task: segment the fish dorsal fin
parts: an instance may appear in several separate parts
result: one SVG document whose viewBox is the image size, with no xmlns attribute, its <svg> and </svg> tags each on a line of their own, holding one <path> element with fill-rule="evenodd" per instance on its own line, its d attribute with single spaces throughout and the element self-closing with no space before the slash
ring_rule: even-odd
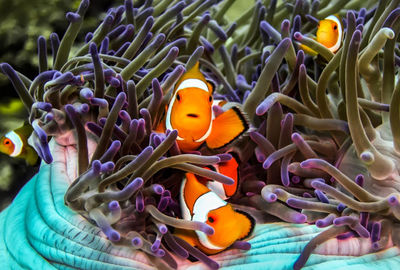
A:
<svg viewBox="0 0 400 270">
<path fill-rule="evenodd" d="M 209 92 L 212 91 L 212 87 L 209 85 L 204 76 L 201 72 L 199 66 L 199 62 L 195 62 L 197 63 L 190 69 L 183 74 L 176 84 L 174 91 L 174 94 L 178 88 L 180 88 L 181 83 L 188 79 L 195 80 L 197 79 L 198 80 L 202 81 L 207 87 Z"/>
<path fill-rule="evenodd" d="M 25 122 L 22 126 L 14 130 L 15 132 L 23 138 L 20 138 L 26 141 L 28 137 L 32 134 L 33 130 L 33 127 L 27 122 Z"/>
</svg>

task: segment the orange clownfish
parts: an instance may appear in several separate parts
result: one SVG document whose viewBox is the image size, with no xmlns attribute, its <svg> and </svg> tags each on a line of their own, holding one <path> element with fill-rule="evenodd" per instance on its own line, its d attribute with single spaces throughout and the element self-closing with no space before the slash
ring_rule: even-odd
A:
<svg viewBox="0 0 400 270">
<path fill-rule="evenodd" d="M 327 48 L 334 54 L 340 47 L 342 42 L 343 36 L 343 28 L 339 18 L 334 15 L 330 15 L 324 19 L 319 22 L 318 27 L 316 34 L 316 40 Z M 308 47 L 304 45 L 299 46 L 306 52 L 312 55 L 317 55 L 317 52 Z"/>
<path fill-rule="evenodd" d="M 343 35 L 343 31 L 341 23 L 338 17 L 334 16 L 335 15 L 331 15 L 322 20 L 319 22 L 318 29 L 316 35 L 316 40 L 320 43 L 324 45 L 326 47 L 333 53 L 335 53 L 340 47 L 342 40 Z"/>
<path fill-rule="evenodd" d="M 249 127 L 246 118 L 240 109 L 236 107 L 232 107 L 216 117 L 213 110 L 213 105 L 220 105 L 222 101 L 213 101 L 213 88 L 211 84 L 207 82 L 204 76 L 199 69 L 199 63 L 197 62 L 194 67 L 185 73 L 176 84 L 172 97 L 169 104 L 166 108 L 166 113 L 164 118 L 157 130 L 163 132 L 167 129 L 171 130 L 176 129 L 178 132 L 177 142 L 181 150 L 186 151 L 196 150 L 205 142 L 210 149 L 217 149 L 226 146 L 248 130 Z"/>
<path fill-rule="evenodd" d="M 206 223 L 214 229 L 214 234 L 208 235 L 200 231 L 193 231 L 177 229 L 174 234 L 183 239 L 193 246 L 195 246 L 206 254 L 214 254 L 222 251 L 232 245 L 235 241 L 243 239 L 249 236 L 253 231 L 255 223 L 254 219 L 246 213 L 235 209 L 228 203 L 222 199 L 214 192 L 198 181 L 197 177 L 191 173 L 186 173 L 186 177 L 182 183 L 180 196 L 182 215 L 185 220 L 197 221 Z"/>
<path fill-rule="evenodd" d="M 27 139 L 31 135 L 33 128 L 28 124 L 24 124 L 23 126 L 13 131 L 9 132 L 0 138 L 0 152 L 8 155 L 12 157 L 18 158 L 25 159 L 28 164 L 32 166 L 35 165 L 38 159 L 38 156 L 34 148 L 29 145 Z"/>
</svg>

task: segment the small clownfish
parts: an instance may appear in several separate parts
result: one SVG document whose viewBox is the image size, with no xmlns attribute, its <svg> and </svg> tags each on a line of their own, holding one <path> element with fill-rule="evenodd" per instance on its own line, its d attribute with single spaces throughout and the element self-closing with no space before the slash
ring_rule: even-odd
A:
<svg viewBox="0 0 400 270">
<path fill-rule="evenodd" d="M 315 40 L 322 44 L 327 48 L 333 53 L 337 52 L 341 45 L 343 37 L 343 28 L 339 18 L 334 15 L 330 15 L 324 19 L 319 22 Z M 319 54 L 307 46 L 301 44 L 300 48 L 309 54 L 314 55 Z"/>
<path fill-rule="evenodd" d="M 210 169 L 224 175 L 229 177 L 235 181 L 232 185 L 223 184 L 219 182 L 210 180 L 203 177 L 197 176 L 198 181 L 207 187 L 218 195 L 221 199 L 226 200 L 231 197 L 235 194 L 239 186 L 238 160 L 235 154 L 233 154 L 231 159 L 228 161 L 206 167 L 206 169 Z"/>
<path fill-rule="evenodd" d="M 338 17 L 333 15 L 332 14 L 319 22 L 318 29 L 316 35 L 316 40 L 322 44 L 326 47 L 334 54 L 340 47 L 342 40 L 343 35 L 343 31 L 341 23 Z"/>
<path fill-rule="evenodd" d="M 28 164 L 32 166 L 36 164 L 38 159 L 38 156 L 34 148 L 29 145 L 27 140 L 33 131 L 33 129 L 30 124 L 25 124 L 19 128 L 9 132 L 0 138 L 0 152 L 16 158 L 24 159 Z"/>
<path fill-rule="evenodd" d="M 246 213 L 235 209 L 228 203 L 222 199 L 214 192 L 198 181 L 197 177 L 191 173 L 186 173 L 186 177 L 182 183 L 180 197 L 182 214 L 184 219 L 206 223 L 214 229 L 214 234 L 208 235 L 200 231 L 193 231 L 177 229 L 174 234 L 183 239 L 193 246 L 195 246 L 206 254 L 215 254 L 224 250 L 233 244 L 236 240 L 241 240 L 249 236 L 253 231 L 255 223 L 254 219 Z"/>
<path fill-rule="evenodd" d="M 185 73 L 176 84 L 172 97 L 169 104 L 166 108 L 166 113 L 164 119 L 157 128 L 157 131 L 163 132 L 167 129 L 171 130 L 176 129 L 178 132 L 177 143 L 182 151 L 191 151 L 197 149 L 205 142 L 210 149 L 216 149 L 221 148 L 229 144 L 248 130 L 249 126 L 245 116 L 239 108 L 233 107 L 216 116 L 213 109 L 213 105 L 221 106 L 224 101 L 213 100 L 213 88 L 211 84 L 207 82 L 204 76 L 199 69 L 199 63 L 197 62 L 194 67 Z"/>
</svg>

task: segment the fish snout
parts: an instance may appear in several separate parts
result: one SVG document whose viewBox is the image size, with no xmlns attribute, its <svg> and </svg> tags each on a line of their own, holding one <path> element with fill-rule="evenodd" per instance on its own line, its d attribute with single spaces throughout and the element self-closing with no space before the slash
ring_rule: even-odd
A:
<svg viewBox="0 0 400 270">
<path fill-rule="evenodd" d="M 185 116 L 193 118 L 197 118 L 200 116 L 198 114 L 190 113 Z"/>
</svg>

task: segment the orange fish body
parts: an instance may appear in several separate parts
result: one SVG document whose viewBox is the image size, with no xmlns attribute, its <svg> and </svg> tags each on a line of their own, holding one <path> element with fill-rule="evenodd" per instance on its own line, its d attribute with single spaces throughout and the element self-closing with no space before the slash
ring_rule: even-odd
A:
<svg viewBox="0 0 400 270">
<path fill-rule="evenodd" d="M 31 133 L 32 133 L 33 129 L 29 124 L 26 124 L 21 127 L 13 131 L 9 132 L 0 138 L 0 152 L 8 155 L 12 157 L 18 158 L 25 159 L 29 165 L 35 165 L 38 159 L 38 156 L 34 149 L 28 144 L 27 140 Z"/>
<path fill-rule="evenodd" d="M 247 120 L 239 108 L 232 107 L 216 117 L 212 108 L 212 106 L 222 104 L 218 101 L 214 101 L 212 95 L 213 89 L 210 83 L 207 82 L 203 74 L 200 72 L 198 62 L 194 67 L 185 73 L 176 84 L 171 100 L 167 108 L 165 117 L 157 130 L 163 132 L 167 129 L 171 130 L 176 129 L 178 133 L 177 143 L 182 151 L 192 151 L 197 149 L 205 142 L 209 148 L 214 149 L 220 148 L 229 144 L 242 134 L 247 131 L 248 127 Z"/>
<path fill-rule="evenodd" d="M 191 173 L 186 173 L 186 178 L 183 180 L 181 188 L 181 207 L 183 218 L 189 220 L 203 222 L 214 228 L 214 235 L 207 235 L 200 231 L 177 230 L 175 234 L 207 254 L 214 254 L 222 251 L 229 247 L 236 241 L 248 237 L 251 233 L 254 227 L 254 222 L 253 218 L 243 212 L 233 209 L 232 205 L 223 200 L 214 192 L 206 186 L 199 182 L 195 175 Z"/>
<path fill-rule="evenodd" d="M 333 53 L 337 52 L 341 45 L 343 36 L 343 29 L 340 20 L 336 15 L 331 15 L 320 21 L 318 27 L 315 40 L 322 44 L 327 48 Z M 301 44 L 299 47 L 307 53 L 314 56 L 319 54 L 307 46 Z"/>
</svg>

